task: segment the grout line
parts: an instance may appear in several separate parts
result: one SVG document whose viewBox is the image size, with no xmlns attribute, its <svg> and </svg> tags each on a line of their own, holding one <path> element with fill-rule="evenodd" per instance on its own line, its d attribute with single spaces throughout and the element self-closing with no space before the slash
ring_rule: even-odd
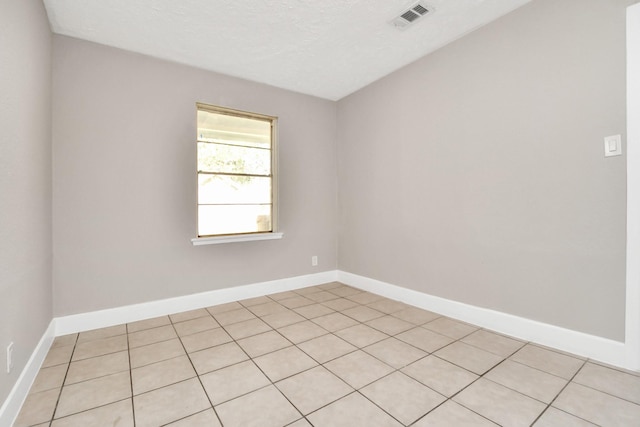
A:
<svg viewBox="0 0 640 427">
<path fill-rule="evenodd" d="M 581 366 L 574 374 L 571 378 L 549 403 L 548 403 L 546 407 L 538 416 L 534 421 L 532 424 L 535 424 L 540 418 L 553 404 L 564 390 L 573 382 L 573 380 L 583 368 L 586 365 L 587 361 L 585 360 Z M 580 417 L 575 416 L 579 419 Z M 572 415 L 574 414 L 569 414 Z"/>
<path fill-rule="evenodd" d="M 217 413 L 211 400 L 197 371 L 189 354 L 184 346 L 180 337 L 177 332 L 173 323 L 173 321 L 171 324 L 178 338 L 178 340 L 183 349 L 192 368 L 201 387 L 202 391 L 205 395 L 210 404 L 210 407 L 213 411 L 222 426 L 222 421 Z M 193 379 L 189 378 L 183 381 L 186 381 Z M 193 413 L 188 416 L 194 415 Z M 210 313 L 208 314 L 213 317 Z"/>
<path fill-rule="evenodd" d="M 77 333 L 76 338 L 73 344 L 73 349 L 69 358 L 69 362 L 68 363 L 66 372 L 57 398 L 53 413 L 52 413 L 50 421 L 49 420 L 50 425 L 53 423 L 58 407 L 63 390 L 65 386 L 66 379 L 68 375 L 76 348 L 77 347 L 80 333 Z"/>
<path fill-rule="evenodd" d="M 133 372 L 131 362 L 131 347 L 129 341 L 129 335 L 128 328 L 129 328 L 127 324 L 125 324 L 125 329 L 127 337 L 127 350 L 129 369 L 130 386 L 131 394 L 131 402 L 133 422 L 133 426 L 136 427 L 136 417 L 134 401 L 133 378 Z"/>
</svg>

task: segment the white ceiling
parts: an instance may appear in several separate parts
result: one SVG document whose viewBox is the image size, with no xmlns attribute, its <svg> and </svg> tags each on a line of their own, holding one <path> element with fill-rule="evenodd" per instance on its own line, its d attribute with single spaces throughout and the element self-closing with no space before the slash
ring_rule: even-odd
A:
<svg viewBox="0 0 640 427">
<path fill-rule="evenodd" d="M 140 53 L 332 100 L 337 100 L 402 67 L 477 28 L 525 4 L 531 0 L 425 0 L 435 10 L 404 31 L 394 28 L 389 22 L 417 1 L 413 0 L 44 0 L 53 32 Z"/>
</svg>

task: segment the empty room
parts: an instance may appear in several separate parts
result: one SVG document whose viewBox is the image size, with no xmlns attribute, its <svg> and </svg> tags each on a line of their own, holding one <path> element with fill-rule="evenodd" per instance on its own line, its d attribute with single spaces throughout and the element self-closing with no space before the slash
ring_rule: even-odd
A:
<svg viewBox="0 0 640 427">
<path fill-rule="evenodd" d="M 636 0 L 26 0 L 0 0 L 0 427 L 171 427 L 616 426 L 640 426 L 640 3 Z"/>
</svg>

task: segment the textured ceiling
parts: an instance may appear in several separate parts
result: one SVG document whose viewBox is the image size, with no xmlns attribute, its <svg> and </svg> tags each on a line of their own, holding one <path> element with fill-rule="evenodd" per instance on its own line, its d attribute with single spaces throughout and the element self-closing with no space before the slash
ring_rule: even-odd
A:
<svg viewBox="0 0 640 427">
<path fill-rule="evenodd" d="M 525 4 L 531 0 L 425 0 L 435 10 L 404 31 L 395 28 L 388 23 L 416 1 L 410 0 L 66 0 L 44 0 L 52 29 L 56 33 L 87 40 L 189 65 L 336 101 L 479 27 Z"/>
</svg>

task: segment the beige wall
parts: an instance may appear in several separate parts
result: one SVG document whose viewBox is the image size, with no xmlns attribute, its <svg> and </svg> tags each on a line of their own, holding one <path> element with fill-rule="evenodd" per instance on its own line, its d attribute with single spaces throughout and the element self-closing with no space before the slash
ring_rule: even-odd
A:
<svg viewBox="0 0 640 427">
<path fill-rule="evenodd" d="M 52 318 L 51 277 L 52 248 L 51 233 L 51 102 L 51 36 L 45 10 L 40 0 L 0 1 L 0 362 L 0 406 L 13 386 Z M 14 342 L 14 369 L 9 375 L 5 369 L 5 351 L 9 342 Z"/>
<path fill-rule="evenodd" d="M 339 269 L 450 299 L 620 341 L 624 340 L 625 278 L 625 157 L 603 158 L 603 136 L 625 133 L 625 7 L 635 1 L 617 0 L 537 0 L 338 102 L 339 211 Z"/>
<path fill-rule="evenodd" d="M 335 103 L 65 37 L 54 35 L 53 91 L 53 137 L 54 315 L 59 316 L 336 269 L 337 259 L 337 214 L 336 107 Z M 196 235 L 195 102 L 201 102 L 279 116 L 280 227 L 285 237 L 279 240 L 192 247 L 190 240 Z M 311 255 L 319 256 L 319 267 L 311 267 Z"/>
</svg>

